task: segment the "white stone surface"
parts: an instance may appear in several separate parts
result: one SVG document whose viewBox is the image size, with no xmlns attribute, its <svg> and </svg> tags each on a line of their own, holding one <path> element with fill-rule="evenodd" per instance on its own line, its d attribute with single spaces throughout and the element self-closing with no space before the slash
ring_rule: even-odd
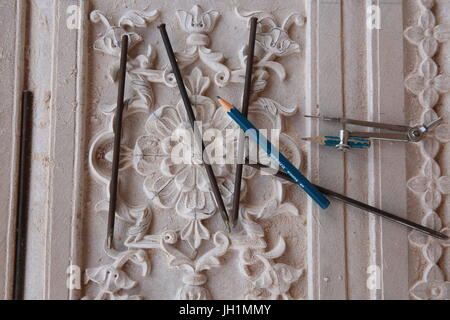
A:
<svg viewBox="0 0 450 320">
<path fill-rule="evenodd" d="M 222 130 L 229 124 L 212 98 L 219 94 L 239 104 L 242 93 L 249 16 L 258 14 L 265 26 L 261 31 L 251 116 L 260 127 L 282 129 L 281 148 L 316 183 L 448 233 L 449 191 L 449 125 L 444 125 L 420 145 L 385 142 L 375 143 L 370 150 L 344 154 L 300 141 L 305 136 L 336 133 L 340 127 L 303 119 L 304 114 L 318 114 L 414 125 L 439 115 L 448 123 L 450 58 L 448 1 L 400 0 L 331 1 L 327 0 L 251 1 L 201 1 L 85 0 L 55 1 L 37 0 L 24 7 L 25 1 L 8 0 L 1 3 L 0 24 L 4 25 L 7 45 L 0 49 L 1 71 L 9 76 L 0 80 L 0 97 L 13 108 L 3 109 L 0 117 L 3 164 L 0 185 L 0 262 L 0 298 L 10 298 L 15 201 L 16 135 L 22 86 L 35 92 L 34 132 L 26 290 L 28 299 L 131 298 L 154 299 L 198 298 L 219 299 L 270 298 L 315 299 L 397 299 L 450 298 L 448 244 L 425 238 L 400 227 L 335 202 L 329 210 L 322 212 L 296 187 L 250 172 L 246 175 L 242 203 L 244 210 L 238 232 L 226 235 L 219 215 L 207 216 L 216 206 L 200 179 L 189 192 L 189 174 L 201 175 L 202 167 L 186 166 L 179 171 L 174 184 L 167 165 L 168 153 L 160 148 L 166 138 L 185 117 L 156 26 L 165 21 L 192 97 L 204 125 Z M 115 80 L 119 51 L 116 42 L 124 31 L 132 33 L 126 97 L 132 101 L 125 115 L 119 209 L 116 232 L 116 250 L 104 250 L 111 154 L 112 124 L 117 84 Z M 216 168 L 226 203 L 230 204 L 234 175 L 231 167 Z M 381 29 L 367 29 L 367 10 L 376 4 L 380 5 Z M 83 278 L 80 288 L 67 288 L 67 267 L 79 266 Z M 380 288 L 367 288 L 369 266 L 379 266 Z M 190 16 L 203 21 L 203 25 L 192 26 Z M 79 27 L 71 30 L 66 23 L 79 21 Z M 176 123 L 167 129 L 161 123 Z M 158 153 L 154 158 L 139 155 Z"/>
</svg>

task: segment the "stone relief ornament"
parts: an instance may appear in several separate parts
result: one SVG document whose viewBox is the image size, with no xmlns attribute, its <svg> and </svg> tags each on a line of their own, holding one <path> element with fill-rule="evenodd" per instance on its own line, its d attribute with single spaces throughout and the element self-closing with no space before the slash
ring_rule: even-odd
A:
<svg viewBox="0 0 450 320">
<path fill-rule="evenodd" d="M 105 244 L 105 254 L 114 261 L 112 263 L 100 267 L 87 269 L 85 279 L 86 283 L 92 282 L 97 284 L 100 288 L 96 298 L 86 297 L 84 299 L 92 299 L 99 300 L 103 299 L 120 300 L 139 300 L 143 298 L 139 296 L 129 296 L 123 292 L 136 286 L 137 282 L 131 279 L 125 271 L 123 271 L 123 267 L 128 263 L 134 264 L 140 267 L 142 271 L 142 276 L 149 276 L 151 267 L 149 258 L 145 250 L 133 248 L 133 244 L 143 239 L 151 223 L 152 215 L 151 210 L 147 208 L 139 208 L 130 211 L 135 223 L 128 229 L 128 236 L 125 242 L 127 250 L 120 252 L 110 248 Z"/>
<path fill-rule="evenodd" d="M 164 100 L 152 86 L 159 83 L 177 95 L 175 78 L 168 67 L 160 71 L 154 67 L 156 53 L 152 45 L 148 45 L 145 54 L 128 54 L 126 108 L 124 114 L 124 122 L 136 116 L 146 121 L 142 128 L 136 128 L 132 139 L 123 139 L 120 170 L 137 176 L 140 183 L 131 187 L 145 199 L 140 205 L 127 203 L 119 185 L 117 217 L 127 226 L 127 238 L 120 246 L 122 251 L 105 249 L 105 254 L 112 262 L 103 266 L 86 269 L 86 282 L 92 290 L 96 287 L 99 293 L 85 299 L 145 299 L 141 296 L 130 295 L 126 292 L 137 287 L 138 283 L 124 267 L 129 264 L 140 266 L 143 276 L 151 278 L 150 255 L 152 250 L 162 251 L 167 257 L 167 266 L 183 272 L 182 283 L 173 297 L 179 299 L 213 299 L 207 287 L 209 269 L 221 267 L 221 259 L 231 251 L 237 251 L 240 274 L 253 288 L 242 297 L 249 299 L 291 299 L 289 291 L 292 284 L 299 280 L 305 271 L 276 261 L 286 251 L 286 242 L 281 236 L 273 249 L 268 250 L 264 232 L 259 223 L 278 215 L 299 215 L 298 209 L 285 199 L 285 183 L 270 176 L 262 177 L 266 181 L 268 197 L 256 204 L 247 203 L 248 182 L 259 174 L 253 169 L 245 169 L 242 187 L 242 232 L 229 235 L 213 229 L 207 221 L 214 216 L 216 208 L 201 161 L 201 153 L 195 150 L 189 154 L 177 153 L 178 148 L 188 142 L 184 133 L 177 136 L 178 130 L 191 129 L 181 101 L 174 105 L 169 104 L 156 106 L 154 102 Z M 213 131 L 228 139 L 205 139 L 206 151 L 211 156 L 217 143 L 226 143 L 227 154 L 219 155 L 215 154 L 215 158 L 227 158 L 235 146 L 238 138 L 227 130 L 236 127 L 208 95 L 211 86 L 222 87 L 243 82 L 246 60 L 246 47 L 239 50 L 239 67 L 226 66 L 224 53 L 213 51 L 210 35 L 219 21 L 220 13 L 214 10 L 204 10 L 197 4 L 190 11 L 179 10 L 175 13 L 182 32 L 186 33 L 186 49 L 176 53 L 181 68 L 185 70 L 185 81 L 194 110 L 204 132 Z M 305 18 L 298 14 L 291 14 L 280 27 L 272 14 L 261 12 L 245 12 L 235 9 L 239 16 L 245 20 L 256 14 L 262 20 L 257 42 L 260 49 L 255 70 L 254 92 L 249 115 L 256 124 L 269 129 L 282 129 L 282 116 L 292 116 L 297 110 L 297 106 L 287 107 L 272 99 L 261 97 L 269 81 L 286 81 L 287 76 L 281 58 L 300 52 L 300 45 L 290 38 L 288 32 L 293 25 L 304 26 Z M 116 27 L 98 10 L 91 12 L 91 22 L 102 23 L 106 30 L 94 41 L 93 49 L 117 59 L 109 67 L 110 81 L 116 86 L 121 35 L 129 35 L 131 47 L 146 40 L 135 30 L 145 28 L 159 16 L 159 10 L 138 11 L 129 9 L 122 14 Z M 102 185 L 105 198 L 96 205 L 96 211 L 103 212 L 108 209 L 109 182 L 115 103 L 101 101 L 99 108 L 108 125 L 91 141 L 89 153 L 89 167 L 93 177 Z M 226 204 L 230 205 L 233 190 L 234 166 L 224 161 L 213 165 Z M 182 224 L 154 233 L 149 233 L 153 213 L 175 214 Z M 280 133 L 280 150 L 299 168 L 302 164 L 302 156 L 296 144 L 288 135 Z M 261 161 L 270 165 L 270 160 L 261 153 Z M 208 69 L 213 71 L 212 80 L 207 74 Z M 105 95 L 116 97 L 114 91 Z M 185 160 L 189 162 L 176 162 L 178 158 Z M 273 80 L 271 70 L 277 75 Z"/>
<path fill-rule="evenodd" d="M 217 20 L 219 16 L 219 12 L 211 10 L 206 12 L 204 12 L 200 6 L 196 5 L 188 12 L 178 9 L 177 16 L 182 30 L 189 34 L 188 38 L 186 40 L 187 47 L 185 51 L 177 54 L 177 58 L 181 69 L 182 69 L 199 59 L 207 66 L 211 69 L 216 72 L 214 79 L 217 86 L 222 87 L 226 86 L 230 79 L 230 70 L 222 63 L 224 60 L 224 55 L 219 52 L 214 52 L 210 49 L 208 47 L 210 40 L 208 35 L 214 28 Z"/>
<path fill-rule="evenodd" d="M 406 88 L 418 97 L 418 100 L 424 111 L 422 117 L 426 121 L 435 119 L 439 117 L 435 109 L 442 95 L 450 91 L 450 77 L 440 72 L 439 67 L 433 58 L 439 53 L 439 44 L 450 40 L 450 25 L 437 24 L 433 9 L 435 4 L 435 0 L 418 0 L 420 7 L 418 25 L 409 27 L 405 31 L 405 37 L 412 44 L 418 47 L 421 61 L 417 71 L 407 77 L 405 81 Z M 409 189 L 416 194 L 422 196 L 422 207 L 427 213 L 423 219 L 423 224 L 450 235 L 449 226 L 443 226 L 443 221 L 444 210 L 440 210 L 443 196 L 450 194 L 450 177 L 442 175 L 441 165 L 436 159 L 444 143 L 450 142 L 450 125 L 442 125 L 433 135 L 421 142 L 421 151 L 425 161 L 421 175 L 410 179 L 408 183 Z M 410 290 L 411 295 L 417 299 L 450 299 L 450 282 L 444 280 L 449 277 L 439 265 L 444 256 L 444 250 L 449 247 L 449 241 L 439 241 L 420 235 L 414 231 L 410 233 L 409 239 L 412 244 L 421 248 L 426 263 L 426 267 L 421 280 L 413 285 Z"/>
</svg>

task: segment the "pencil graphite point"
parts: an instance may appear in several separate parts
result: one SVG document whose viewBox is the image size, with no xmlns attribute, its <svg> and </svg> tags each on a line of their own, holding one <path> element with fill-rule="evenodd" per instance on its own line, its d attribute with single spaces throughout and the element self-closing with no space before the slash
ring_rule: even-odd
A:
<svg viewBox="0 0 450 320">
<path fill-rule="evenodd" d="M 222 98 L 221 97 L 217 97 L 219 100 L 219 102 L 223 108 L 227 110 L 228 112 L 235 107 L 233 105 Z"/>
</svg>

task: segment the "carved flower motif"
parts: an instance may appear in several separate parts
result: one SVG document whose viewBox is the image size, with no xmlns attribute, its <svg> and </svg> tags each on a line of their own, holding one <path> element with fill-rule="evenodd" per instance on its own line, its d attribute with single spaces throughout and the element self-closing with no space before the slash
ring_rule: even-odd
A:
<svg viewBox="0 0 450 320">
<path fill-rule="evenodd" d="M 276 299 L 280 297 L 285 300 L 289 300 L 291 298 L 288 292 L 292 283 L 296 282 L 300 278 L 303 273 L 303 271 L 294 268 L 284 264 L 279 263 L 272 266 L 264 271 L 255 283 L 259 290 L 264 289 L 269 291 L 272 299 Z"/>
<path fill-rule="evenodd" d="M 439 296 L 436 290 L 430 288 L 437 285 L 436 281 L 432 280 L 439 280 L 443 279 L 440 268 L 437 265 L 443 257 L 444 248 L 450 247 L 450 240 L 443 241 L 425 235 L 417 231 L 412 231 L 409 235 L 409 239 L 412 244 L 421 248 L 423 255 L 427 261 L 429 267 L 434 266 L 432 271 L 435 275 L 429 275 L 431 283 L 427 285 L 421 284 L 417 289 L 419 293 L 415 295 L 423 299 L 425 290 L 430 294 L 427 296 Z M 442 219 L 433 211 L 426 215 L 422 222 L 422 224 L 434 230 L 439 230 L 445 234 L 450 235 L 450 228 L 446 228 L 442 230 Z M 435 292 L 434 295 L 430 293 Z"/>
<path fill-rule="evenodd" d="M 123 35 L 128 35 L 129 39 L 129 47 L 130 49 L 138 43 L 142 41 L 142 37 L 138 34 L 134 32 L 127 32 L 124 27 L 136 27 L 140 28 L 144 27 L 149 23 L 153 21 L 158 17 L 159 13 L 157 10 L 149 11 L 128 10 L 119 20 L 119 26 L 112 25 L 103 13 L 98 10 L 93 10 L 90 15 L 90 20 L 95 23 L 102 22 L 106 27 L 106 31 L 94 42 L 94 49 L 116 57 L 120 56 L 121 46 L 120 42 Z"/>
<path fill-rule="evenodd" d="M 181 234 L 182 239 L 188 241 L 193 248 L 198 248 L 202 240 L 209 240 L 209 231 L 202 225 L 201 220 L 209 219 L 216 209 L 215 201 L 211 192 L 209 180 L 202 163 L 201 150 L 195 148 L 191 154 L 179 154 L 176 150 L 191 150 L 191 139 L 182 134 L 191 132 L 191 127 L 182 101 L 176 107 L 164 106 L 155 111 L 148 120 L 146 126 L 147 135 L 138 139 L 135 149 L 135 167 L 138 173 L 146 177 L 144 184 L 144 190 L 148 198 L 161 208 L 176 208 L 176 213 L 189 220 Z M 222 107 L 217 109 L 212 100 L 200 95 L 195 95 L 190 97 L 194 105 L 197 120 L 202 122 L 202 131 L 213 129 L 224 132 L 231 120 L 223 121 L 227 118 Z M 213 165 L 225 204 L 231 201 L 233 180 L 227 166 Z M 188 79 L 190 91 L 201 94 L 209 87 L 209 78 L 201 76 L 200 70 L 196 68 Z M 179 129 L 183 129 L 178 141 L 174 141 L 175 134 Z M 179 163 L 181 158 L 191 164 Z"/>
<path fill-rule="evenodd" d="M 433 265 L 428 267 L 425 273 L 424 280 L 418 282 L 411 288 L 411 292 L 414 297 L 421 300 L 445 300 L 450 299 L 450 282 L 444 280 L 444 275 L 437 265 Z"/>
<path fill-rule="evenodd" d="M 441 170 L 438 164 L 433 159 L 429 159 L 425 165 L 423 169 L 423 175 L 413 178 L 408 182 L 408 186 L 413 192 L 418 193 L 424 194 L 422 200 L 427 209 L 428 208 L 434 210 L 438 208 L 441 203 L 442 198 L 442 194 L 450 194 L 450 176 L 441 176 Z"/>
<path fill-rule="evenodd" d="M 436 242 L 439 246 L 443 246 L 445 247 L 450 246 L 450 240 L 445 241 L 437 240 L 422 233 L 417 231 L 412 231 L 409 236 L 409 239 L 411 243 L 421 248 L 427 247 L 428 250 L 433 246 L 429 243 Z M 423 218 L 422 223 L 425 226 L 434 230 L 441 230 L 442 233 L 446 234 L 450 234 L 450 228 L 442 229 L 442 221 L 435 211 L 431 211 Z M 427 257 L 429 261 L 433 261 L 435 259 L 431 256 L 437 256 L 434 254 L 430 255 L 425 251 L 425 257 Z"/>
<path fill-rule="evenodd" d="M 271 31 L 267 33 L 263 33 L 258 35 L 258 43 L 265 51 L 278 57 L 287 56 L 294 53 L 300 52 L 300 45 L 294 41 L 290 39 L 288 33 L 281 28 L 275 27 Z"/>
<path fill-rule="evenodd" d="M 184 31 L 188 33 L 202 33 L 202 34 L 211 32 L 214 29 L 216 21 L 219 16 L 219 12 L 211 10 L 206 12 L 205 13 L 199 5 L 196 5 L 188 12 L 181 10 L 177 10 L 177 15 L 181 26 Z"/>
<path fill-rule="evenodd" d="M 444 74 L 438 75 L 438 68 L 435 62 L 428 58 L 420 64 L 419 72 L 408 77 L 405 82 L 406 87 L 415 94 L 419 96 L 419 101 L 423 107 L 429 109 L 434 107 L 439 100 L 439 95 L 450 91 L 450 77 Z"/>
<path fill-rule="evenodd" d="M 117 268 L 113 265 L 106 265 L 108 266 L 97 267 L 99 268 L 88 269 L 86 272 L 87 281 L 91 281 L 98 284 L 102 286 L 102 290 L 106 293 L 113 294 L 120 290 L 125 289 L 129 289 L 133 288 L 136 284 L 136 282 L 130 278 L 125 272 Z"/>
<path fill-rule="evenodd" d="M 186 285 L 181 288 L 177 294 L 177 300 L 188 301 L 197 301 L 210 300 L 211 298 L 209 291 L 206 288 L 198 286 L 192 286 Z"/>
<path fill-rule="evenodd" d="M 428 157 L 434 159 L 438 154 L 443 144 L 450 142 L 450 125 L 446 124 L 442 124 L 431 132 L 429 134 L 420 144 L 422 152 Z M 422 117 L 424 123 L 431 123 L 439 117 L 434 110 L 430 109 L 424 113 Z"/>
<path fill-rule="evenodd" d="M 427 57 L 432 57 L 436 54 L 439 44 L 437 43 L 448 41 L 450 38 L 450 25 L 436 25 L 436 20 L 434 15 L 432 11 L 426 8 L 421 14 L 419 21 L 419 25 L 410 27 L 405 30 L 405 37 L 412 43 L 419 46 L 422 56 Z"/>
<path fill-rule="evenodd" d="M 163 208 L 176 208 L 178 213 L 182 215 L 191 215 L 194 210 L 199 214 L 211 214 L 215 209 L 214 201 L 210 192 L 209 182 L 202 162 L 200 150 L 191 155 L 185 155 L 192 164 L 179 164 L 171 158 L 176 146 L 185 146 L 187 151 L 191 146 L 190 140 L 172 141 L 172 135 L 177 129 L 190 130 L 190 125 L 181 101 L 176 107 L 164 106 L 157 110 L 149 119 L 146 125 L 147 136 L 142 137 L 136 142 L 135 157 L 137 159 L 136 168 L 139 173 L 148 177 L 144 184 L 147 196 Z M 197 115 L 204 115 L 197 118 L 206 120 L 203 123 L 203 129 L 216 128 L 223 130 L 226 125 L 222 120 L 224 115 L 220 108 L 216 110 L 211 100 L 203 98 L 196 108 Z M 223 168 L 217 166 L 216 175 L 223 178 Z M 228 182 L 221 179 L 220 186 Z M 229 190 L 222 190 L 224 194 L 229 194 Z M 209 104 L 206 108 L 204 104 Z"/>
</svg>

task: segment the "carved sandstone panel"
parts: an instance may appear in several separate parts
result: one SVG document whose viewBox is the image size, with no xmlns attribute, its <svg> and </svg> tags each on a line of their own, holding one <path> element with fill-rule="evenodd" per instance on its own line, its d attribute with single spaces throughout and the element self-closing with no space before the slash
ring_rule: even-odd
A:
<svg viewBox="0 0 450 320">
<path fill-rule="evenodd" d="M 171 7 L 154 1 L 150 7 L 133 3 L 133 8 L 123 10 L 99 1 L 92 1 L 90 16 L 92 27 L 90 46 L 90 102 L 88 134 L 92 137 L 89 146 L 89 170 L 85 224 L 85 246 L 90 248 L 85 254 L 86 274 L 85 298 L 108 299 L 130 299 L 145 298 L 182 299 L 305 298 L 305 220 L 301 196 L 285 196 L 288 185 L 252 170 L 246 170 L 243 184 L 240 232 L 226 234 L 213 199 L 203 167 L 198 164 L 198 155 L 193 154 L 191 165 L 179 164 L 173 156 L 175 144 L 173 133 L 188 126 L 187 117 L 156 26 L 163 21 L 167 24 L 194 108 L 203 130 L 214 129 L 227 134 L 227 129 L 236 128 L 212 98 L 219 94 L 239 105 L 245 72 L 248 20 L 253 16 L 259 17 L 260 23 L 257 44 L 257 59 L 250 117 L 261 128 L 282 130 L 280 146 L 298 168 L 302 166 L 302 155 L 297 142 L 302 130 L 284 126 L 288 118 L 293 117 L 298 125 L 296 116 L 303 100 L 302 78 L 305 16 L 301 0 L 294 8 L 277 10 L 274 16 L 269 10 L 276 5 L 269 1 L 253 6 L 251 11 L 214 1 L 202 6 L 185 3 L 179 7 Z M 120 43 L 123 33 L 131 40 L 127 72 L 127 107 L 124 117 L 125 130 L 122 149 L 116 250 L 105 250 L 105 227 L 112 153 L 111 152 Z M 214 165 L 226 205 L 231 206 L 234 175 L 233 165 Z M 227 154 L 236 141 L 228 139 Z M 206 141 L 208 151 L 215 143 Z"/>
</svg>

